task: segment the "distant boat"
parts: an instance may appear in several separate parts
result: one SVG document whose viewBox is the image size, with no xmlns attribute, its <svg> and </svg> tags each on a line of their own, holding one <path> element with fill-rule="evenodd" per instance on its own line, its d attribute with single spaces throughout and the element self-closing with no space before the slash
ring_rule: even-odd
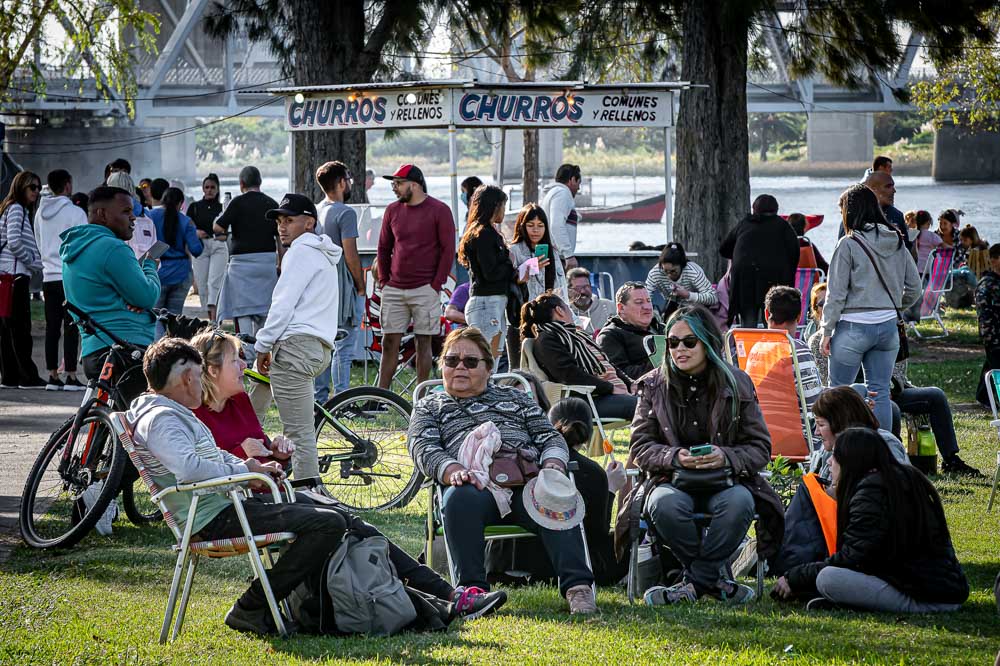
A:
<svg viewBox="0 0 1000 666">
<path fill-rule="evenodd" d="M 665 209 L 665 198 L 663 194 L 629 203 L 610 207 L 593 207 L 577 209 L 584 223 L 661 223 Z"/>
</svg>

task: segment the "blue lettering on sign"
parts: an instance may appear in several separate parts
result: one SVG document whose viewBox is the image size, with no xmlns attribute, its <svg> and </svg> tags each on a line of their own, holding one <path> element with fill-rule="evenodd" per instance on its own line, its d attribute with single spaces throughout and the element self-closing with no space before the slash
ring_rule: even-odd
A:
<svg viewBox="0 0 1000 666">
<path fill-rule="evenodd" d="M 346 105 L 344 99 L 335 99 L 333 105 L 333 110 L 331 115 L 330 124 L 335 125 L 343 124 L 343 117 Z"/>
<path fill-rule="evenodd" d="M 460 99 L 458 112 L 461 120 L 466 122 L 481 121 L 522 122 L 537 123 L 558 122 L 564 119 L 575 123 L 583 116 L 584 96 L 573 96 L 572 101 L 563 94 L 555 97 L 547 96 L 515 95 L 483 95 L 475 93 L 467 93 Z"/>
<path fill-rule="evenodd" d="M 380 96 L 380 97 L 375 98 L 373 120 L 378 123 L 382 123 L 385 119 L 386 115 L 386 98 Z"/>
<path fill-rule="evenodd" d="M 300 126 L 302 119 L 301 113 L 304 103 L 293 102 L 288 106 L 287 119 L 288 125 L 292 128 L 296 128 Z"/>
<path fill-rule="evenodd" d="M 318 103 L 317 100 L 307 100 L 305 104 L 305 110 L 303 114 L 303 119 L 302 121 L 304 125 L 310 125 L 314 124 L 317 110 Z"/>
<path fill-rule="evenodd" d="M 358 104 L 357 100 L 352 101 L 348 100 L 345 114 L 344 115 L 344 120 L 345 124 L 355 124 L 359 121 L 357 115 L 358 109 Z"/>
<path fill-rule="evenodd" d="M 332 101 L 328 99 L 324 99 L 319 101 L 319 107 L 317 113 L 317 124 L 322 125 L 326 124 L 329 118 L 332 105 Z"/>
</svg>

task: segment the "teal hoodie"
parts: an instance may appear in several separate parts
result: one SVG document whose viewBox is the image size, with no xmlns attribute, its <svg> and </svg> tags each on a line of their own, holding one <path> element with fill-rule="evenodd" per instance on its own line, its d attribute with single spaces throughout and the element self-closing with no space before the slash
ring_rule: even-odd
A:
<svg viewBox="0 0 1000 666">
<path fill-rule="evenodd" d="M 153 308 L 160 294 L 160 284 L 155 261 L 146 258 L 140 266 L 131 247 L 116 237 L 110 229 L 97 224 L 85 224 L 68 229 L 60 234 L 63 284 L 67 300 L 117 336 L 131 343 L 144 346 L 152 344 L 155 327 L 153 316 L 147 312 L 137 313 L 127 310 L 127 304 L 144 309 Z M 112 341 L 102 334 L 96 336 L 82 333 L 82 356 L 111 346 Z"/>
</svg>

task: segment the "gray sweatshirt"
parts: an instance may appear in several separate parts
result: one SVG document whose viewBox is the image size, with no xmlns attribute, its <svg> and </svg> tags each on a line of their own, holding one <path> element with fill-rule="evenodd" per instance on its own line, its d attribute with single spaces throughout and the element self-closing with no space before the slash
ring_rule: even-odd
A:
<svg viewBox="0 0 1000 666">
<path fill-rule="evenodd" d="M 198 482 L 218 477 L 244 473 L 248 471 L 245 461 L 218 447 L 209 429 L 186 407 L 162 395 L 144 394 L 134 400 L 127 415 L 129 422 L 133 424 L 135 448 L 143 464 L 161 489 L 178 484 Z M 200 496 L 193 532 L 198 532 L 212 519 L 231 504 L 231 500 L 220 494 L 212 493 Z M 189 492 L 168 495 L 164 501 L 180 528 L 186 524 L 191 497 Z"/>
<path fill-rule="evenodd" d="M 917 301 L 922 292 L 920 278 L 914 260 L 904 244 L 900 243 L 897 234 L 881 226 L 878 230 L 855 231 L 839 240 L 832 256 L 827 284 L 827 294 L 821 329 L 826 336 L 831 337 L 843 314 L 895 309 L 904 310 Z M 870 259 L 854 239 L 860 240 L 870 251 L 891 294 L 891 298 L 882 284 Z"/>
</svg>

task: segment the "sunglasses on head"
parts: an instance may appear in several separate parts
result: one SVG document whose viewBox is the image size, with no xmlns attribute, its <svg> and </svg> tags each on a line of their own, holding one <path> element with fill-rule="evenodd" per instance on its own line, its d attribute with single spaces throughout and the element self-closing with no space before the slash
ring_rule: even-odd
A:
<svg viewBox="0 0 1000 666">
<path fill-rule="evenodd" d="M 677 349 L 682 343 L 686 349 L 694 349 L 700 341 L 695 335 L 690 335 L 682 338 L 672 337 L 668 337 L 667 341 L 670 349 Z"/>
<path fill-rule="evenodd" d="M 486 360 L 480 357 L 472 356 L 461 357 L 454 355 L 444 356 L 443 362 L 445 366 L 449 368 L 457 368 L 461 364 L 468 369 L 475 369 L 482 362 Z"/>
</svg>

